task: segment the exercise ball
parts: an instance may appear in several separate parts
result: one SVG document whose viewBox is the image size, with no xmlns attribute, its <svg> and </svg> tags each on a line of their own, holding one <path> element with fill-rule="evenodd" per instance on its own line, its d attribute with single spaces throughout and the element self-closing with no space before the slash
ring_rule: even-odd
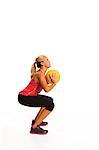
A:
<svg viewBox="0 0 99 150">
<path fill-rule="evenodd" d="M 47 83 L 52 83 L 51 79 L 49 75 L 53 75 L 51 74 L 56 73 L 57 79 L 58 82 L 60 79 L 60 73 L 56 70 L 50 70 L 46 73 L 46 77 Z"/>
</svg>

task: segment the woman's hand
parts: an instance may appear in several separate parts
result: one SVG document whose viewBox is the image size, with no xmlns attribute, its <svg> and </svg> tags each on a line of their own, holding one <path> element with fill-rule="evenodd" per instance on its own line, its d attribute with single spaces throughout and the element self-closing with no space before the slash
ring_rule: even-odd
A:
<svg viewBox="0 0 99 150">
<path fill-rule="evenodd" d="M 56 84 L 52 84 L 49 86 L 50 85 L 47 85 L 51 83 L 47 83 L 46 77 L 45 77 L 44 73 L 38 73 L 38 75 L 37 76 L 40 83 L 45 92 L 48 92 L 53 89 Z M 52 80 L 53 80 L 53 79 L 52 78 Z"/>
<path fill-rule="evenodd" d="M 53 73 L 49 75 L 50 78 L 52 82 L 56 84 L 58 82 L 57 79 L 57 74 L 55 73 Z"/>
</svg>

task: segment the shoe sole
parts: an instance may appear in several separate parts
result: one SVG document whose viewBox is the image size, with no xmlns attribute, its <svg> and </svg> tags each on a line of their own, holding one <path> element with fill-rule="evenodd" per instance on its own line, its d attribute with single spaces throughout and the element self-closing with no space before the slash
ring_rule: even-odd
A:
<svg viewBox="0 0 99 150">
<path fill-rule="evenodd" d="M 45 133 L 44 133 L 32 132 L 30 131 L 31 134 L 38 134 L 43 135 L 48 133 L 48 131 Z"/>
<path fill-rule="evenodd" d="M 49 124 L 44 124 L 46 125 L 42 124 L 37 126 L 45 126 Z M 32 127 L 32 124 L 31 125 Z"/>
</svg>

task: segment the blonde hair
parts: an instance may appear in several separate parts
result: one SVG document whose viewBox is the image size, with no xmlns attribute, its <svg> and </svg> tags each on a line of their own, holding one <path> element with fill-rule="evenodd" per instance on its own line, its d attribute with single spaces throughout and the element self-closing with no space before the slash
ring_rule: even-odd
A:
<svg viewBox="0 0 99 150">
<path fill-rule="evenodd" d="M 47 56 L 41 55 L 36 58 L 34 63 L 32 64 L 31 69 L 31 80 L 33 76 L 33 75 L 36 71 L 36 65 L 37 63 L 37 67 L 40 68 L 41 66 L 41 64 L 40 63 L 45 59 L 43 58 Z"/>
</svg>

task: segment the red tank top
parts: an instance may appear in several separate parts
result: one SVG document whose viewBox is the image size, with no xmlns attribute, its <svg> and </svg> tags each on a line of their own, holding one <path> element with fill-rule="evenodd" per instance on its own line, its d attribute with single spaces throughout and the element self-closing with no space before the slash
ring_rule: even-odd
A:
<svg viewBox="0 0 99 150">
<path fill-rule="evenodd" d="M 19 92 L 19 94 L 27 96 L 37 96 L 39 92 L 40 93 L 42 89 L 42 87 L 39 82 L 37 82 L 33 79 L 31 79 L 31 80 L 27 86 L 22 90 Z"/>
</svg>

